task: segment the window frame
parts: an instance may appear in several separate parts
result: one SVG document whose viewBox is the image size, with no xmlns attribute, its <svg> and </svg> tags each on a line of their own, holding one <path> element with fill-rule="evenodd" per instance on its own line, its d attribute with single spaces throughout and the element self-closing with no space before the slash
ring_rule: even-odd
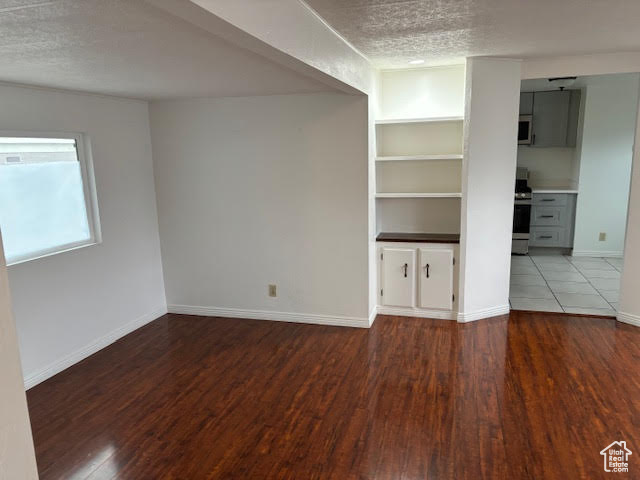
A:
<svg viewBox="0 0 640 480">
<path fill-rule="evenodd" d="M 86 240 L 66 244 L 38 251 L 12 259 L 6 259 L 6 265 L 11 266 L 63 253 L 102 243 L 102 234 L 100 224 L 94 169 L 90 141 L 88 135 L 84 133 L 72 132 L 15 131 L 0 130 L 0 137 L 56 139 L 70 139 L 75 140 L 77 157 L 80 167 L 84 198 L 90 237 Z"/>
</svg>

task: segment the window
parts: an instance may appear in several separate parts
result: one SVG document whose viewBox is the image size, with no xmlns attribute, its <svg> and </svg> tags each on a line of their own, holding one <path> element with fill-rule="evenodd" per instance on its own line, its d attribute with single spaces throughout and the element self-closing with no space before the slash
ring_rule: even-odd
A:
<svg viewBox="0 0 640 480">
<path fill-rule="evenodd" d="M 9 265 L 97 243 L 99 239 L 99 231 L 93 173 L 86 149 L 83 134 L 50 134 L 44 135 L 0 134 L 0 227 L 3 237 L 5 256 Z"/>
</svg>

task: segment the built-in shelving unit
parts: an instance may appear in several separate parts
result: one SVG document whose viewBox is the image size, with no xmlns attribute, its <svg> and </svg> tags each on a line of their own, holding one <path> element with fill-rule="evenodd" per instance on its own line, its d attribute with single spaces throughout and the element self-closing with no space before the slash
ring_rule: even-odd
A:
<svg viewBox="0 0 640 480">
<path fill-rule="evenodd" d="M 447 233 L 459 232 L 460 202 L 462 195 L 463 117 L 431 117 L 424 118 L 386 119 L 377 121 L 376 132 L 377 147 L 376 166 L 376 191 L 378 231 L 389 231 Z"/>
<path fill-rule="evenodd" d="M 428 118 L 387 119 L 376 122 L 377 153 L 376 162 L 376 191 L 378 231 L 388 231 L 450 233 L 458 231 L 460 218 L 460 201 L 462 197 L 463 117 L 432 117 Z"/>
<path fill-rule="evenodd" d="M 377 281 L 377 313 L 448 319 L 456 318 L 458 290 L 460 242 L 464 152 L 463 148 L 464 110 L 464 66 L 447 66 L 434 68 L 382 72 L 380 80 L 379 110 L 381 119 L 375 122 L 375 194 Z"/>
</svg>

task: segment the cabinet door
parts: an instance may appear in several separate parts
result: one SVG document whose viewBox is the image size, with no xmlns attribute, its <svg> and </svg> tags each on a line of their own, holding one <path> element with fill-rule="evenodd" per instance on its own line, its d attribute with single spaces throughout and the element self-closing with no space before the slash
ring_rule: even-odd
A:
<svg viewBox="0 0 640 480">
<path fill-rule="evenodd" d="M 419 272 L 419 304 L 420 308 L 451 310 L 453 306 L 453 251 L 445 249 L 427 249 L 423 248 L 419 250 L 420 259 Z"/>
<path fill-rule="evenodd" d="M 533 110 L 533 92 L 520 92 L 520 96 L 519 115 L 531 115 Z"/>
<path fill-rule="evenodd" d="M 535 92 L 533 104 L 533 129 L 532 146 L 539 147 L 566 147 L 568 130 L 569 110 L 571 99 L 571 91 L 566 90 L 562 91 L 549 91 Z"/>
<path fill-rule="evenodd" d="M 382 304 L 386 306 L 392 306 L 413 307 L 415 295 L 415 249 L 387 248 L 383 248 L 382 255 Z"/>
</svg>

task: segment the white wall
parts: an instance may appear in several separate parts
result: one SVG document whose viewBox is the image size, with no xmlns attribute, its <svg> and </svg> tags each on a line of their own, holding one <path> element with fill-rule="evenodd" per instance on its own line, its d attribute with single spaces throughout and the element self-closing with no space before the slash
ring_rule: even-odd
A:
<svg viewBox="0 0 640 480">
<path fill-rule="evenodd" d="M 161 242 L 167 297 L 170 311 L 368 326 L 368 180 L 367 97 L 336 94 L 318 94 L 155 102 L 150 107 Z M 267 296 L 268 284 L 278 284 L 278 298 Z"/>
<path fill-rule="evenodd" d="M 401 199 L 379 199 L 376 206 L 377 220 L 377 233 L 384 232 L 403 232 L 422 233 L 426 232 L 459 234 L 461 221 L 461 203 L 459 198 L 403 198 Z"/>
<path fill-rule="evenodd" d="M 465 158 L 463 166 L 463 192 L 461 230 L 460 303 L 459 321 L 467 321 L 507 313 L 509 309 L 508 301 L 513 208 L 513 196 L 517 151 L 517 126 L 520 85 L 520 62 L 511 60 L 472 58 L 467 61 L 465 128 Z"/>
<path fill-rule="evenodd" d="M 577 188 L 578 177 L 576 178 L 577 172 L 575 166 L 575 148 L 538 148 L 523 146 L 518 146 L 517 166 L 528 168 L 530 177 L 528 183 L 532 188 L 553 187 L 564 187 Z"/>
<path fill-rule="evenodd" d="M 380 118 L 414 118 L 437 117 L 451 117 L 464 115 L 464 104 L 465 84 L 464 65 L 452 65 L 452 66 L 386 71 L 381 72 L 381 102 Z"/>
<path fill-rule="evenodd" d="M 586 98 L 580 162 L 579 191 L 577 201 L 574 248 L 574 255 L 622 255 L 624 246 L 628 202 L 638 97 L 638 91 L 640 84 L 638 74 L 623 74 L 596 78 L 589 82 L 586 91 Z M 599 241 L 599 232 L 606 232 L 606 241 Z"/>
<path fill-rule="evenodd" d="M 584 116 L 586 104 L 586 92 L 583 86 L 581 94 L 577 127 L 576 138 L 576 146 L 573 150 L 573 157 L 570 178 L 572 182 L 569 186 L 578 188 L 580 172 L 580 161 L 582 154 L 582 148 L 584 124 Z"/>
<path fill-rule="evenodd" d="M 161 315 L 166 309 L 160 255 L 147 103 L 142 102 L 45 90 L 5 86 L 0 86 L 0 130 L 84 132 L 90 137 L 92 150 L 103 242 L 100 244 L 9 267 L 9 276 L 25 381 L 30 386 L 47 378 L 126 333 Z"/>
<path fill-rule="evenodd" d="M 377 294 L 377 256 L 376 252 L 377 220 L 376 185 L 377 181 L 376 170 L 377 141 L 375 120 L 379 117 L 381 101 L 380 94 L 380 73 L 372 70 L 371 77 L 371 83 L 372 87 L 368 96 L 368 147 L 368 253 L 369 287 L 368 294 L 369 300 L 368 305 L 370 326 L 375 320 L 376 316 Z"/>
<path fill-rule="evenodd" d="M 9 285 L 2 245 L 2 239 L 0 234 L 0 479 L 21 479 L 30 480 L 38 478 L 36 463 L 22 374 L 16 333 L 9 292 Z"/>
<path fill-rule="evenodd" d="M 374 120 L 380 116 L 375 112 L 379 106 L 379 74 L 362 54 L 356 50 L 306 4 L 298 0 L 251 0 L 240 2 L 222 2 L 214 0 L 195 0 L 193 4 L 215 14 L 209 19 L 190 6 L 170 0 L 149 0 L 153 4 L 202 28 L 298 72 L 309 76 L 347 93 L 366 92 L 369 97 L 369 140 L 371 165 L 369 169 L 369 269 L 372 273 L 369 279 L 370 312 L 374 310 L 376 300 L 375 219 L 375 167 L 373 160 L 375 153 L 375 139 Z M 236 27 L 249 34 L 249 38 L 242 38 L 235 31 Z M 223 26 L 218 18 L 230 23 Z"/>
<path fill-rule="evenodd" d="M 624 254 L 624 262 L 621 283 L 620 305 L 617 316 L 618 320 L 640 326 L 640 298 L 638 294 L 640 287 L 640 141 L 640 122 L 636 122 L 636 141 L 634 145 L 631 187 Z M 640 113 L 640 106 L 636 105 Z"/>
</svg>

